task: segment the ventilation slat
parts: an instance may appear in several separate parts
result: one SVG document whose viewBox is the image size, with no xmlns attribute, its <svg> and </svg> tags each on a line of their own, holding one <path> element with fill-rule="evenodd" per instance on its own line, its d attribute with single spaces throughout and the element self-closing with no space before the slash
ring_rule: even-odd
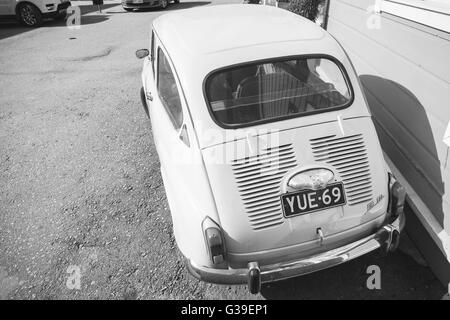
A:
<svg viewBox="0 0 450 320">
<path fill-rule="evenodd" d="M 264 154 L 260 154 L 255 156 L 249 157 L 244 158 L 232 161 L 232 165 L 233 167 L 246 166 L 266 160 L 268 158 L 275 157 L 279 157 L 280 154 L 285 151 L 292 151 L 292 147 L 285 147 L 279 149 L 275 151 L 269 151 Z"/>
<path fill-rule="evenodd" d="M 327 162 L 334 165 L 334 166 L 339 168 L 344 165 L 350 165 L 354 163 L 354 161 L 366 161 L 368 160 L 367 156 L 364 156 L 354 157 L 351 156 L 344 159 L 338 160 L 332 160 Z"/>
<path fill-rule="evenodd" d="M 276 193 L 276 189 L 275 191 L 274 188 L 271 189 L 264 192 L 260 192 L 252 194 L 246 196 L 242 196 L 242 199 L 246 202 L 250 200 L 254 200 L 261 197 L 265 197 L 265 198 L 269 197 L 275 193 Z"/>
<path fill-rule="evenodd" d="M 287 168 L 292 168 L 290 167 L 295 166 L 296 162 L 295 159 L 288 159 L 290 160 L 281 161 L 276 163 L 272 163 L 272 164 L 265 167 L 261 167 L 260 169 L 257 169 L 252 172 L 245 175 L 235 175 L 238 180 L 246 179 L 248 177 L 250 177 L 258 175 L 269 175 L 274 172 Z"/>
<path fill-rule="evenodd" d="M 357 184 L 347 185 L 346 186 L 346 190 L 347 190 L 351 191 L 355 189 L 362 188 L 369 186 L 370 186 L 370 181 L 368 180 Z"/>
<path fill-rule="evenodd" d="M 337 153 L 333 155 L 321 156 L 316 157 L 316 160 L 319 161 L 333 160 L 333 161 L 345 159 L 350 158 L 354 158 L 352 157 L 359 156 L 366 155 L 366 154 L 365 150 L 353 150 L 353 151 Z"/>
<path fill-rule="evenodd" d="M 275 204 L 271 206 L 267 206 L 262 209 L 257 210 L 254 212 L 249 212 L 248 215 L 249 218 L 252 219 L 255 217 L 262 216 L 266 216 L 266 215 L 277 211 L 276 209 L 280 207 L 276 204 Z"/>
<path fill-rule="evenodd" d="M 262 216 L 253 218 L 250 219 L 252 223 L 252 224 L 261 223 L 269 221 L 276 219 L 280 220 L 280 216 L 281 212 L 272 212 L 272 214 L 266 216 Z"/>
<path fill-rule="evenodd" d="M 343 181 L 346 194 L 349 205 L 354 205 L 369 201 L 373 195 L 370 166 L 363 136 L 359 134 L 340 138 L 330 137 L 311 139 L 310 142 L 313 152 L 316 161 L 326 163 L 336 168 L 340 175 Z"/>
<path fill-rule="evenodd" d="M 235 163 L 233 162 L 232 167 L 233 165 L 233 170 L 237 170 L 241 168 L 246 168 L 254 164 L 258 164 L 267 160 L 274 158 L 279 159 L 277 158 L 283 157 L 287 155 L 291 155 L 292 153 L 292 149 L 287 149 L 283 150 L 280 150 L 275 152 L 268 153 L 261 155 L 256 156 L 252 159 L 248 159 L 244 158 Z"/>
<path fill-rule="evenodd" d="M 321 152 L 321 150 L 333 149 L 338 148 L 343 144 L 345 145 L 346 143 L 345 141 L 337 141 L 339 142 L 324 144 L 326 145 L 321 145 L 313 147 L 312 148 L 314 153 L 319 152 Z M 351 144 L 347 144 L 349 146 L 351 145 L 363 143 L 361 136 L 360 138 L 355 139 Z"/>
<path fill-rule="evenodd" d="M 279 207 L 279 205 L 278 204 L 274 204 L 270 206 L 265 206 L 262 208 L 254 210 L 248 210 L 248 214 L 249 218 L 260 216 L 275 212 Z"/>
<path fill-rule="evenodd" d="M 252 195 L 252 194 L 256 194 L 267 191 L 272 190 L 274 193 L 278 188 L 279 190 L 279 185 L 275 183 L 268 183 L 270 184 L 263 185 L 253 188 L 248 191 L 243 192 L 239 192 L 242 197 L 246 197 Z"/>
<path fill-rule="evenodd" d="M 370 180 L 371 180 L 369 175 L 365 176 L 359 178 L 355 180 L 354 179 L 348 180 L 343 180 L 345 184 L 349 185 L 350 186 L 351 186 L 357 183 L 364 181 L 370 182 Z"/>
<path fill-rule="evenodd" d="M 279 220 L 281 221 L 270 222 L 263 224 L 265 225 L 259 226 L 252 226 L 254 230 L 258 231 L 259 230 L 267 229 L 268 228 L 277 226 L 283 224 L 284 221 L 283 220 Z"/>
<path fill-rule="evenodd" d="M 367 195 L 359 196 L 352 198 L 351 202 L 350 200 L 350 204 L 351 204 L 356 201 L 364 199 L 368 199 L 366 200 L 368 201 L 372 199 L 372 194 Z"/>
<path fill-rule="evenodd" d="M 273 205 L 280 201 L 280 199 L 276 196 L 274 196 L 274 197 L 267 200 L 268 199 L 265 199 L 256 203 L 253 203 L 249 205 L 245 205 L 246 209 L 248 209 L 249 212 L 253 212 L 256 210 L 263 208 L 267 205 Z"/>
<path fill-rule="evenodd" d="M 365 195 L 372 194 L 372 191 L 370 190 L 357 190 L 350 192 L 350 190 L 347 194 L 347 196 L 349 196 L 353 198 L 358 197 L 356 196 L 361 196 Z"/>
<path fill-rule="evenodd" d="M 266 226 L 269 224 L 277 223 L 282 221 L 282 218 L 278 217 L 273 217 L 270 219 L 266 219 L 259 222 L 255 222 L 251 224 L 253 225 L 251 226 L 259 228 Z"/>
<path fill-rule="evenodd" d="M 367 172 L 367 170 L 362 170 L 364 171 L 359 171 L 350 173 L 345 175 L 341 175 L 343 181 L 349 183 L 351 183 L 351 181 L 365 177 L 370 177 L 370 173 Z"/>
<path fill-rule="evenodd" d="M 341 174 L 342 175 L 348 172 L 350 172 L 356 169 L 369 169 L 370 167 L 369 163 L 367 162 L 357 165 L 355 165 L 347 166 L 343 168 L 344 167 L 339 167 L 339 171 Z"/>
<path fill-rule="evenodd" d="M 332 154 L 338 154 L 343 152 L 341 151 L 354 150 L 359 150 L 362 145 L 363 147 L 363 142 L 357 142 L 359 143 L 354 143 L 347 145 L 344 146 L 346 147 L 341 146 L 337 146 L 332 148 L 326 148 L 319 151 L 313 151 L 314 155 L 318 156 L 317 157 L 321 156 L 325 154 L 329 155 Z"/>
<path fill-rule="evenodd" d="M 269 197 L 267 196 L 256 197 L 251 199 L 246 199 L 243 201 L 246 208 L 250 208 L 255 204 L 261 204 L 263 200 L 265 204 L 267 202 L 272 202 L 279 201 L 279 196 L 277 195 L 273 195 Z"/>
<path fill-rule="evenodd" d="M 372 200 L 371 199 L 370 197 L 369 199 L 365 199 L 358 201 L 350 203 L 348 204 L 352 206 L 355 205 L 365 203 Z"/>
<path fill-rule="evenodd" d="M 252 192 L 254 192 L 258 191 L 262 188 L 279 186 L 279 184 L 276 179 L 274 180 L 270 180 L 263 184 L 251 185 L 245 188 L 241 189 L 240 190 L 241 196 L 245 193 L 246 195 Z"/>
<path fill-rule="evenodd" d="M 241 192 L 241 195 L 243 199 L 245 199 L 249 197 L 258 196 L 263 194 L 277 192 L 277 189 L 278 191 L 280 187 L 277 185 L 272 185 L 268 187 L 264 187 L 256 189 L 257 190 L 254 189 L 248 192 Z"/>
<path fill-rule="evenodd" d="M 246 187 L 260 185 L 258 184 L 270 181 L 280 181 L 280 178 L 288 171 L 286 170 L 282 171 L 280 171 L 275 174 L 262 176 L 262 178 L 260 177 L 253 177 L 249 179 L 238 181 L 240 190 L 245 190 Z"/>
<path fill-rule="evenodd" d="M 333 138 L 337 135 L 331 135 L 329 136 L 328 136 L 317 138 L 310 139 L 312 145 L 315 141 L 320 141 L 320 140 Z"/>
<path fill-rule="evenodd" d="M 322 140 L 316 139 L 318 140 L 311 139 L 311 145 L 314 146 L 323 146 L 328 144 L 329 143 L 340 142 L 344 142 L 349 140 L 352 141 L 357 138 L 362 136 L 360 135 L 362 134 L 356 134 L 358 135 L 354 135 L 341 138 L 328 138 L 324 140 Z"/>
<path fill-rule="evenodd" d="M 280 196 L 280 183 L 286 173 L 292 168 L 297 166 L 295 155 L 291 144 L 265 149 L 262 153 L 257 156 L 243 158 L 235 160 L 231 163 L 237 186 L 251 226 L 255 230 L 261 230 L 283 224 L 284 220 L 282 212 Z"/>
<path fill-rule="evenodd" d="M 244 176 L 248 174 L 250 174 L 254 172 L 257 172 L 262 169 L 274 167 L 284 163 L 295 161 L 295 157 L 294 156 L 290 156 L 282 159 L 282 160 L 278 159 L 265 163 L 258 163 L 257 165 L 253 165 L 250 169 L 246 167 L 246 170 L 242 170 L 238 171 L 239 170 L 234 170 L 234 174 L 237 176 Z"/>
</svg>

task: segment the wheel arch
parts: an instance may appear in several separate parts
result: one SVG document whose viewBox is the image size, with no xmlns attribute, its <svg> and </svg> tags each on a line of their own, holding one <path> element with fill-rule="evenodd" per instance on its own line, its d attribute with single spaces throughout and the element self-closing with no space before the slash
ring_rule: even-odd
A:
<svg viewBox="0 0 450 320">
<path fill-rule="evenodd" d="M 15 9 L 15 14 L 18 15 L 19 15 L 19 11 L 20 7 L 26 4 L 29 4 L 33 6 L 37 9 L 42 13 L 42 12 L 38 6 L 37 6 L 33 3 L 29 1 L 19 1 L 16 6 Z"/>
</svg>

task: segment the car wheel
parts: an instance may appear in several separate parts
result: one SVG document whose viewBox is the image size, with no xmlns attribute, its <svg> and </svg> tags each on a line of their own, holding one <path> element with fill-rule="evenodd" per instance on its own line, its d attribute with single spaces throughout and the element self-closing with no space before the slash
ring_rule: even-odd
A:
<svg viewBox="0 0 450 320">
<path fill-rule="evenodd" d="M 38 26 L 42 25 L 43 21 L 42 13 L 40 11 L 37 7 L 32 4 L 28 3 L 23 3 L 18 9 L 18 17 L 21 23 L 26 26 L 29 27 L 38 27 Z"/>
<path fill-rule="evenodd" d="M 167 8 L 168 4 L 168 0 L 161 0 L 160 3 L 160 7 L 163 9 Z"/>
<path fill-rule="evenodd" d="M 132 12 L 134 10 L 131 8 L 123 8 L 124 10 L 128 12 Z"/>
</svg>

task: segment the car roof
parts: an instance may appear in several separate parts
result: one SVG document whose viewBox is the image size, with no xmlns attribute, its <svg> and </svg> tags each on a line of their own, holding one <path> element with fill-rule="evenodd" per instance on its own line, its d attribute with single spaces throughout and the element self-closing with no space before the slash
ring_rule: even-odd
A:
<svg viewBox="0 0 450 320">
<path fill-rule="evenodd" d="M 212 118 L 206 103 L 204 83 L 209 74 L 219 69 L 237 65 L 276 58 L 306 55 L 307 56 L 317 55 L 331 57 L 341 62 L 349 73 L 350 81 L 354 85 L 357 108 L 352 107 L 341 111 L 343 118 L 359 116 L 368 114 L 367 108 L 364 108 L 363 98 L 358 86 L 358 80 L 344 51 L 337 41 L 323 29 L 303 17 L 283 9 L 269 6 L 246 4 L 208 6 L 179 10 L 165 14 L 154 20 L 153 29 L 172 63 L 188 107 L 199 141 L 200 148 L 205 148 L 225 141 L 223 136 L 219 135 L 212 137 L 204 132 L 219 128 Z M 295 119 L 259 125 L 257 127 L 281 130 L 289 127 L 316 121 L 310 118 Z M 228 130 L 231 136 L 239 139 L 245 136 L 246 129 L 251 131 L 253 127 L 241 130 Z M 326 117 L 325 113 L 317 117 Z"/>
<path fill-rule="evenodd" d="M 154 20 L 154 27 L 160 39 L 165 46 L 174 50 L 178 49 L 194 55 L 204 55 L 239 48 L 271 43 L 301 40 L 317 40 L 322 38 L 325 34 L 321 28 L 310 21 L 288 11 L 270 6 L 246 4 L 232 4 L 200 7 L 191 9 L 179 10 L 164 15 Z"/>
</svg>

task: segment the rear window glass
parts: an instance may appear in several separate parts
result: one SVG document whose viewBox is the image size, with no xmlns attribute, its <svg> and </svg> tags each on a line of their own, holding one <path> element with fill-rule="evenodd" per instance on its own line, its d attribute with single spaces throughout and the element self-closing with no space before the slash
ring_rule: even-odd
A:
<svg viewBox="0 0 450 320">
<path fill-rule="evenodd" d="M 332 60 L 321 57 L 301 58 L 270 61 L 239 66 L 221 70 L 210 75 L 206 81 L 206 95 L 212 115 L 219 124 L 227 126 L 246 126 L 263 122 L 327 111 L 348 106 L 352 98 L 348 80 L 340 67 Z"/>
</svg>

